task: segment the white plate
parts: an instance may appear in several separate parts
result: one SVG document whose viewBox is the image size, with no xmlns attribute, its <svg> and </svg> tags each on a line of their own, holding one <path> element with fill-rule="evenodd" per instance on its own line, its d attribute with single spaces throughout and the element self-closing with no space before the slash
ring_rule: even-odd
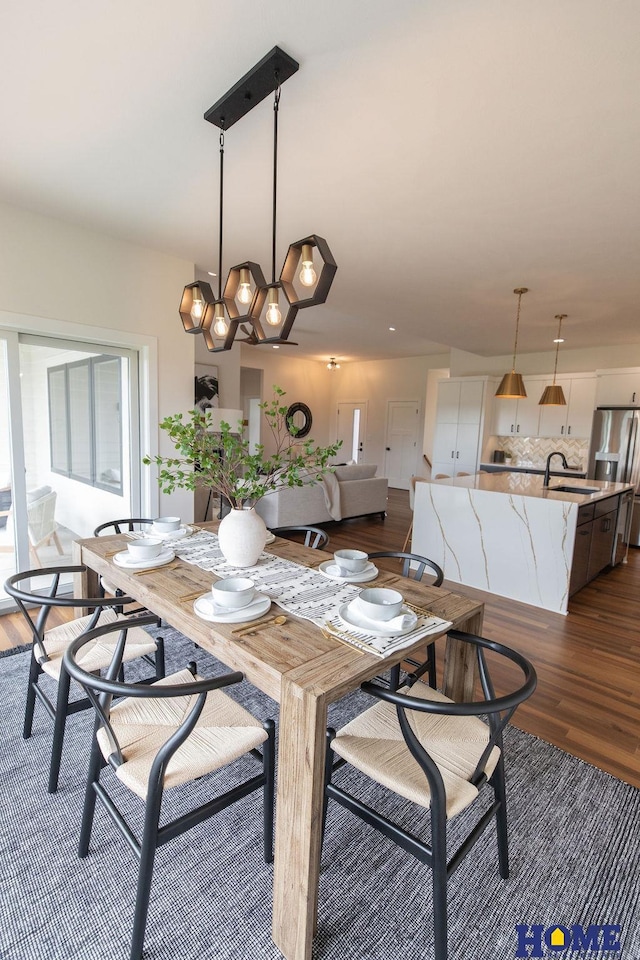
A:
<svg viewBox="0 0 640 960">
<path fill-rule="evenodd" d="M 340 606 L 338 613 L 340 617 L 348 626 L 353 627 L 366 632 L 372 635 L 384 637 L 389 636 L 402 636 L 412 631 L 416 626 L 418 618 L 408 607 L 403 606 L 401 614 L 411 617 L 406 626 L 400 630 L 391 628 L 383 622 L 376 623 L 360 616 L 355 612 L 348 609 L 350 605 L 351 601 Z"/>
<path fill-rule="evenodd" d="M 268 596 L 260 594 L 248 605 L 240 609 L 229 611 L 223 611 L 214 604 L 210 594 L 205 594 L 194 601 L 194 612 L 201 618 L 211 622 L 222 623 L 250 622 L 260 617 L 269 610 L 272 601 Z"/>
<path fill-rule="evenodd" d="M 155 529 L 155 524 L 152 531 L 156 536 L 168 540 L 177 540 L 189 536 L 193 532 L 190 526 L 182 526 L 177 530 L 165 533 Z"/>
<path fill-rule="evenodd" d="M 267 533 L 267 537 L 264 545 L 272 543 L 276 538 L 274 534 L 269 531 Z"/>
<path fill-rule="evenodd" d="M 320 564 L 318 568 L 319 572 L 328 578 L 345 582 L 362 583 L 375 579 L 379 572 L 376 566 L 370 560 L 363 570 L 357 573 L 345 576 L 341 574 L 339 566 L 332 560 L 327 560 Z"/>
<path fill-rule="evenodd" d="M 113 558 L 115 565 L 128 569 L 140 570 L 145 569 L 150 569 L 161 566 L 170 562 L 175 558 L 175 552 L 166 546 L 157 556 L 152 559 L 133 561 L 129 552 L 126 550 L 116 554 Z"/>
</svg>

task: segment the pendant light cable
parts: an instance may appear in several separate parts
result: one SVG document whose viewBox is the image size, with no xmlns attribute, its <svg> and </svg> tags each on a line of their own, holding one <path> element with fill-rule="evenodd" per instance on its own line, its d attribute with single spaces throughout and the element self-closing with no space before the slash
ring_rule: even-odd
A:
<svg viewBox="0 0 640 960">
<path fill-rule="evenodd" d="M 556 319 L 559 321 L 558 326 L 558 331 L 556 341 L 556 351 L 554 369 L 553 382 L 553 386 L 557 385 L 556 384 L 556 379 L 558 359 L 559 347 L 561 342 L 564 342 L 561 338 L 561 330 L 562 322 L 568 315 L 556 315 Z"/>
<path fill-rule="evenodd" d="M 278 77 L 278 71 L 275 72 L 276 88 L 274 94 L 274 103 L 273 148 L 273 197 L 272 220 L 272 275 L 271 282 L 275 284 L 276 278 L 276 227 L 277 205 L 277 177 L 278 155 L 278 123 L 279 105 L 281 88 Z"/>
<path fill-rule="evenodd" d="M 517 352 L 518 337 L 521 306 L 521 300 L 524 293 L 527 292 L 526 288 L 519 288 L 515 291 L 518 295 L 518 301 L 516 321 L 516 325 L 514 347 L 512 366 L 512 372 L 515 372 L 515 367 Z"/>
<path fill-rule="evenodd" d="M 222 128 L 220 133 L 219 142 L 219 247 L 218 270 L 218 300 L 222 300 L 222 276 L 223 254 L 223 198 L 224 194 L 223 190 L 224 172 L 224 129 Z"/>
</svg>

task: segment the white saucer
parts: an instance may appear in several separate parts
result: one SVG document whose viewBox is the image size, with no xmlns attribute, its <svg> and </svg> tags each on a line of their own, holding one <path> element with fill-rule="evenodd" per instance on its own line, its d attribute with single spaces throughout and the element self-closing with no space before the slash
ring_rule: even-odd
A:
<svg viewBox="0 0 640 960">
<path fill-rule="evenodd" d="M 271 599 L 266 595 L 258 594 L 252 602 L 243 608 L 229 611 L 225 611 L 215 605 L 210 594 L 206 594 L 194 600 L 194 612 L 201 618 L 210 622 L 227 623 L 250 622 L 260 617 L 270 609 Z"/>
<path fill-rule="evenodd" d="M 345 582 L 362 583 L 375 579 L 379 571 L 375 565 L 370 560 L 362 571 L 348 575 L 341 574 L 339 566 L 332 560 L 327 560 L 320 564 L 318 568 L 319 572 L 328 578 Z"/>
<path fill-rule="evenodd" d="M 154 525 L 153 530 L 154 535 L 165 540 L 178 540 L 188 536 L 193 532 L 190 526 L 184 525 L 174 531 L 166 532 L 166 533 L 156 530 Z"/>
<path fill-rule="evenodd" d="M 351 601 L 340 606 L 338 613 L 340 617 L 347 625 L 367 632 L 372 635 L 384 637 L 389 636 L 402 636 L 412 631 L 416 626 L 418 618 L 408 607 L 403 606 L 401 612 L 403 615 L 411 617 L 408 623 L 402 630 L 391 628 L 383 622 L 376 623 L 358 615 L 357 612 L 348 609 L 350 605 Z"/>
<path fill-rule="evenodd" d="M 127 550 L 117 553 L 113 558 L 114 564 L 123 568 L 136 570 L 151 569 L 164 565 L 172 561 L 175 557 L 174 551 L 167 546 L 155 557 L 150 559 L 134 561 L 130 559 L 131 556 Z"/>
<path fill-rule="evenodd" d="M 276 538 L 274 534 L 269 531 L 268 530 L 265 545 L 268 544 L 273 543 Z"/>
</svg>

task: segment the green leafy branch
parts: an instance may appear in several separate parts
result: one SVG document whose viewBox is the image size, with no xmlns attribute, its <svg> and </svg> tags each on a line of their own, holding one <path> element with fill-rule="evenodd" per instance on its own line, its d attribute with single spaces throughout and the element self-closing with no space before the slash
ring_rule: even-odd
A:
<svg viewBox="0 0 640 960">
<path fill-rule="evenodd" d="M 341 440 L 324 448 L 314 446 L 313 440 L 296 439 L 297 429 L 287 415 L 288 407 L 281 402 L 286 393 L 275 385 L 273 400 L 259 403 L 272 435 L 275 451 L 271 456 L 265 457 L 263 444 L 256 445 L 254 453 L 250 453 L 250 444 L 242 435 L 242 421 L 234 428 L 223 420 L 218 431 L 214 432 L 210 412 L 190 411 L 186 418 L 181 413 L 166 417 L 160 424 L 160 428 L 166 431 L 177 452 L 172 457 L 145 456 L 142 463 L 159 467 L 158 481 L 163 493 L 171 493 L 178 488 L 194 490 L 199 486 L 211 487 L 227 498 L 234 508 L 251 505 L 283 486 L 293 487 L 313 484 L 331 469 L 330 463 L 341 446 Z"/>
</svg>

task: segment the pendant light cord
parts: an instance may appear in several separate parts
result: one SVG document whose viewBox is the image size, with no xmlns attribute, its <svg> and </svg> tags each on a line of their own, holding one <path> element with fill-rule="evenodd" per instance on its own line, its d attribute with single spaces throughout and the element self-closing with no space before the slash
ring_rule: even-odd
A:
<svg viewBox="0 0 640 960">
<path fill-rule="evenodd" d="M 562 321 L 567 315 L 557 315 L 556 317 L 559 321 L 558 327 L 558 331 L 556 341 L 556 350 L 553 381 L 553 386 L 557 385 L 556 384 L 556 377 L 557 371 L 558 357 L 560 342 L 561 329 Z"/>
<path fill-rule="evenodd" d="M 224 169 L 224 129 L 221 129 L 219 140 L 219 249 L 218 272 L 218 300 L 222 300 L 222 275 L 223 253 L 223 191 Z"/>
<path fill-rule="evenodd" d="M 274 95 L 274 113 L 273 156 L 273 200 L 272 223 L 272 283 L 275 283 L 276 261 L 276 223 L 277 201 L 277 168 L 278 146 L 278 119 L 280 95 L 281 90 L 278 75 L 278 71 L 275 72 L 276 87 Z"/>
<path fill-rule="evenodd" d="M 513 359 L 512 364 L 512 372 L 515 372 L 515 365 L 517 352 L 518 336 L 520 317 L 521 301 L 523 293 L 521 291 L 518 295 L 518 303 L 517 310 L 516 325 L 514 347 Z"/>
</svg>

